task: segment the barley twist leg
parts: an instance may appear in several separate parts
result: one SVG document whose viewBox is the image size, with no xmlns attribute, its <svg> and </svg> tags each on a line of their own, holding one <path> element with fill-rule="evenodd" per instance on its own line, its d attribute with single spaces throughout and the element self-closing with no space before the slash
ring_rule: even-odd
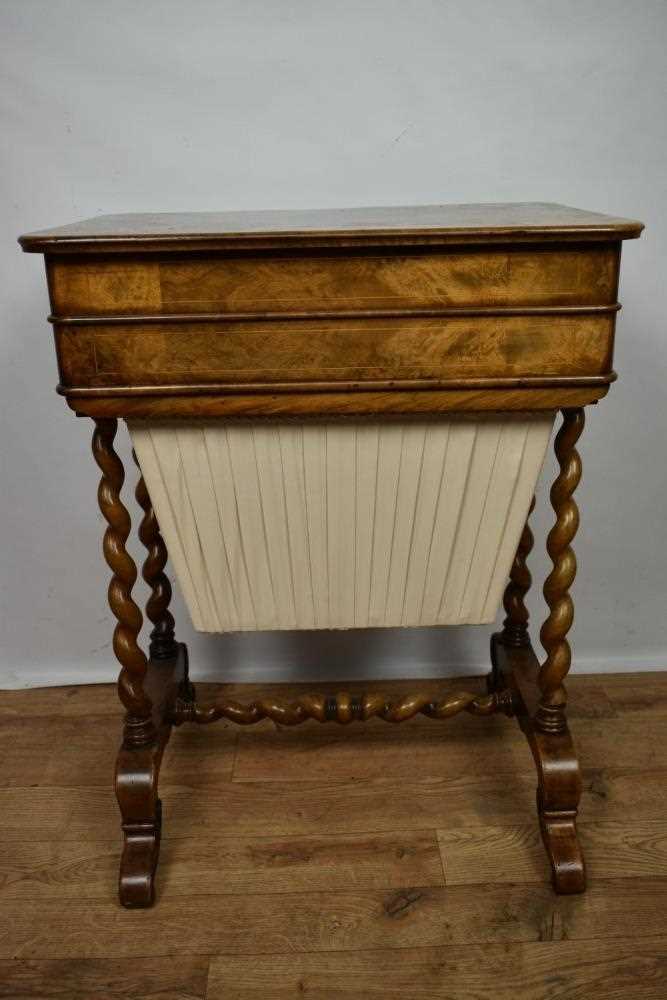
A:
<svg viewBox="0 0 667 1000">
<path fill-rule="evenodd" d="M 525 604 L 525 597 L 531 586 L 532 578 L 527 565 L 527 558 L 533 547 L 534 537 L 527 520 L 535 507 L 535 496 L 530 505 L 525 523 L 510 573 L 510 578 L 504 593 L 503 603 L 506 614 L 501 633 L 497 633 L 492 636 L 490 650 L 492 669 L 487 678 L 487 687 L 490 692 L 501 692 L 507 689 L 507 680 L 503 675 L 498 662 L 497 643 L 515 649 L 530 648 L 530 640 L 528 632 L 529 614 Z"/>
<path fill-rule="evenodd" d="M 541 641 L 547 655 L 541 667 L 538 680 L 541 696 L 535 719 L 536 727 L 544 732 L 560 733 L 566 730 L 565 710 L 567 699 L 563 682 L 571 665 L 571 651 L 566 636 L 573 622 L 574 608 L 569 590 L 575 578 L 577 566 L 575 554 L 571 546 L 579 524 L 579 511 L 572 496 L 581 478 L 581 461 L 575 446 L 584 428 L 584 410 L 580 408 L 562 410 L 563 422 L 555 440 L 555 452 L 561 469 L 551 489 L 550 497 L 552 506 L 556 514 L 556 522 L 548 535 L 547 549 L 554 566 L 544 585 L 543 591 L 550 613 L 540 632 Z"/>
<path fill-rule="evenodd" d="M 525 598 L 531 586 L 532 578 L 527 565 L 527 558 L 533 549 L 534 537 L 528 522 L 535 505 L 535 497 L 533 497 L 525 524 L 510 573 L 510 580 L 505 590 L 503 604 L 506 614 L 503 624 L 502 640 L 507 646 L 520 647 L 529 645 L 528 627 L 529 613 L 525 603 Z"/>
<path fill-rule="evenodd" d="M 109 588 L 109 604 L 117 620 L 113 643 L 114 652 L 121 665 L 118 683 L 119 696 L 126 710 L 122 743 L 116 761 L 115 788 L 122 818 L 123 844 L 119 876 L 119 895 L 121 903 L 127 907 L 150 907 L 154 898 L 154 879 L 159 853 L 161 822 L 161 810 L 157 792 L 159 770 L 164 743 L 168 730 L 164 727 L 157 733 L 152 703 L 145 689 L 149 664 L 137 641 L 142 624 L 142 614 L 130 595 L 137 576 L 136 565 L 125 549 L 131 526 L 129 513 L 119 497 L 125 477 L 123 465 L 113 446 L 117 428 L 117 419 L 96 419 L 92 447 L 95 460 L 102 472 L 98 493 L 99 506 L 108 525 L 104 536 L 103 547 L 105 558 L 113 573 Z"/>
<path fill-rule="evenodd" d="M 131 594 L 137 575 L 135 564 L 125 547 L 131 528 L 130 515 L 119 497 L 124 480 L 123 464 L 113 447 L 117 426 L 116 419 L 96 419 L 92 445 L 94 458 L 102 473 L 98 491 L 99 507 L 108 525 L 103 542 L 104 556 L 113 573 L 108 592 L 109 605 L 117 621 L 113 639 L 113 648 L 121 667 L 118 683 L 119 696 L 127 712 L 125 723 L 125 743 L 129 746 L 147 745 L 154 741 L 155 733 L 152 717 L 152 705 L 143 685 L 148 665 L 146 656 L 138 645 L 137 638 L 142 626 L 142 615 Z"/>
<path fill-rule="evenodd" d="M 151 593 L 146 604 L 146 614 L 153 626 L 150 638 L 150 654 L 152 659 L 170 659 L 176 654 L 176 647 L 174 631 L 175 621 L 169 609 L 172 593 L 172 589 L 169 579 L 164 571 L 168 556 L 167 551 L 144 479 L 135 452 L 133 457 L 140 473 L 135 492 L 136 499 L 144 513 L 138 531 L 140 540 L 147 550 L 147 555 L 142 568 L 143 579 L 151 589 Z"/>
</svg>

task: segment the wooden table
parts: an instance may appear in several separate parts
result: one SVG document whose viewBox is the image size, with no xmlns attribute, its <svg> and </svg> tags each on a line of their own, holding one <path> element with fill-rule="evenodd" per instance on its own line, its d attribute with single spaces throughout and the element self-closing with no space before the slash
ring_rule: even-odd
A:
<svg viewBox="0 0 667 1000">
<path fill-rule="evenodd" d="M 570 666 L 571 587 L 577 566 L 571 545 L 579 520 L 573 495 L 582 471 L 576 444 L 584 426 L 584 407 L 604 397 L 615 376 L 612 363 L 621 241 L 640 236 L 641 223 L 549 204 L 510 204 L 287 212 L 107 216 L 20 237 L 24 251 L 44 253 L 60 375 L 58 390 L 77 414 L 94 418 L 93 455 L 102 472 L 98 498 L 107 526 L 103 551 L 112 573 L 108 600 L 115 616 L 114 651 L 121 665 L 118 690 L 126 713 L 115 778 L 125 840 L 120 873 L 120 900 L 126 907 L 152 904 L 161 822 L 157 776 L 172 725 L 225 718 L 246 725 L 267 717 L 285 726 L 311 719 L 344 723 L 377 717 L 396 723 L 419 713 L 440 720 L 461 712 L 516 716 L 536 760 L 539 822 L 558 893 L 581 892 L 586 873 L 575 826 L 582 779 L 566 720 L 565 678 Z M 175 642 L 165 535 L 194 623 L 205 630 L 440 624 L 494 619 L 498 584 L 505 578 L 503 629 L 493 637 L 487 696 L 459 690 L 435 700 L 418 691 L 392 704 L 382 693 L 313 695 L 291 704 L 275 699 L 200 705 L 189 680 L 186 647 Z M 546 542 L 554 566 L 543 587 L 550 612 L 539 633 L 546 655 L 540 665 L 530 643 L 525 597 L 532 581 L 525 562 L 534 542 L 526 519 L 552 416 L 560 409 L 563 421 L 554 443 L 560 470 L 550 492 L 556 520 Z M 142 575 L 152 590 L 145 611 L 153 626 L 148 657 L 137 642 L 143 617 L 131 594 L 138 572 L 126 548 L 131 519 L 120 497 L 125 470 L 113 446 L 119 417 L 129 424 L 141 472 L 135 494 L 144 512 L 138 533 L 148 552 Z M 446 539 L 447 567 L 439 565 Z"/>
</svg>

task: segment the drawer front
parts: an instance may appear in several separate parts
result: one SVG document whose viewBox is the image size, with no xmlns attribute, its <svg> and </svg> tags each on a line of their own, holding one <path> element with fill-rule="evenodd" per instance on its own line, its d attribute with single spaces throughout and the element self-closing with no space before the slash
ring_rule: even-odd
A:
<svg viewBox="0 0 667 1000">
<path fill-rule="evenodd" d="M 618 243 L 558 248 L 495 248 L 435 253 L 364 254 L 291 256 L 216 257 L 111 259 L 53 258 L 48 262 L 52 309 L 57 316 L 228 313 L 328 312 L 527 306 L 605 305 L 615 302 L 619 260 Z"/>
<path fill-rule="evenodd" d="M 507 379 L 606 375 L 611 369 L 614 314 L 596 314 L 463 316 L 442 318 L 395 318 L 224 322 L 113 322 L 55 324 L 62 381 L 65 387 L 144 386 L 157 385 L 340 382 L 365 382 L 413 380 Z"/>
</svg>

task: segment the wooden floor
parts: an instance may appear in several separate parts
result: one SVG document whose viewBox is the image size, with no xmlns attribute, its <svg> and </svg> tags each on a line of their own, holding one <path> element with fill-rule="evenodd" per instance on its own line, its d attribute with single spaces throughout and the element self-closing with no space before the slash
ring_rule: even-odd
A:
<svg viewBox="0 0 667 1000">
<path fill-rule="evenodd" d="M 441 723 L 420 718 L 396 727 L 377 721 L 344 729 L 310 723 L 296 729 L 277 729 L 268 723 L 243 732 L 225 724 L 174 732 L 160 784 L 166 825 L 155 909 L 124 912 L 114 898 L 120 837 L 110 780 L 120 723 L 114 688 L 98 687 L 3 692 L 1 700 L 0 879 L 0 998 L 278 1000 L 297 998 L 413 1000 L 589 1000 L 667 998 L 667 674 L 574 677 L 570 684 L 571 722 L 585 773 L 580 829 L 589 864 L 590 890 L 582 897 L 554 897 L 534 818 L 534 774 L 529 749 L 513 720 L 463 717 Z M 382 690 L 404 691 L 406 685 L 391 683 Z"/>
</svg>

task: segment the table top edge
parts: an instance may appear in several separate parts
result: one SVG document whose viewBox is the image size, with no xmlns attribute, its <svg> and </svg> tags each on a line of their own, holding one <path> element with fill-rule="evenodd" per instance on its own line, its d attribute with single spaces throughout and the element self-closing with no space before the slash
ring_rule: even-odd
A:
<svg viewBox="0 0 667 1000">
<path fill-rule="evenodd" d="M 23 251 L 49 254 L 66 253 L 123 252 L 272 248 L 424 245 L 428 246 L 509 242 L 570 242 L 580 240 L 620 241 L 639 237 L 644 227 L 640 221 L 548 203 L 504 203 L 492 204 L 380 207 L 347 209 L 208 213 L 171 213 L 102 215 L 69 225 L 27 233 L 18 238 Z"/>
</svg>

